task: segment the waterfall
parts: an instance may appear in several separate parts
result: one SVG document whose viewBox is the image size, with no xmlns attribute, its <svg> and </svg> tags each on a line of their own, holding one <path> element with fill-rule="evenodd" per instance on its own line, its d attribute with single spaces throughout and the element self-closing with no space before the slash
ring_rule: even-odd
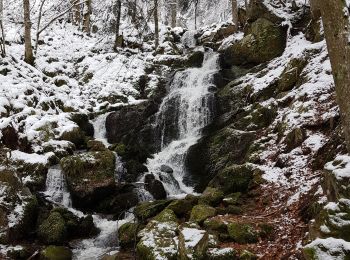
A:
<svg viewBox="0 0 350 260">
<path fill-rule="evenodd" d="M 66 182 L 65 178 L 60 167 L 58 166 L 54 166 L 56 167 L 52 167 L 48 170 L 46 182 L 46 191 L 43 193 L 48 197 L 54 202 L 58 204 L 68 208 L 72 206 L 70 194 L 67 189 Z"/>
<path fill-rule="evenodd" d="M 160 109 L 157 115 L 156 124 L 160 129 L 161 135 L 161 151 L 152 158 L 148 160 L 147 165 L 149 172 L 155 175 L 158 179 L 162 181 L 167 193 L 171 196 L 193 192 L 193 188 L 187 186 L 183 183 L 183 179 L 186 174 L 184 164 L 185 159 L 188 149 L 198 141 L 202 134 L 202 129 L 212 121 L 214 105 L 214 94 L 210 91 L 213 86 L 213 76 L 218 70 L 218 55 L 211 51 L 206 51 L 202 68 L 190 68 L 176 73 L 167 95 L 161 104 Z M 164 171 L 166 167 L 170 170 Z"/>
<path fill-rule="evenodd" d="M 106 135 L 106 119 L 109 114 L 110 113 L 105 113 L 95 118 L 92 122 L 94 129 L 94 139 L 98 141 L 100 141 L 107 147 L 110 145 L 107 140 Z"/>
</svg>

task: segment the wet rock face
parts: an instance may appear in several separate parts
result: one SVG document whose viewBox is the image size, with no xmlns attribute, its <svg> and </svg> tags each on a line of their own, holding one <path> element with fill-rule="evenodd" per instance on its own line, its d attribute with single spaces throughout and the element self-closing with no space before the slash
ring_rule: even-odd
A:
<svg viewBox="0 0 350 260">
<path fill-rule="evenodd" d="M 265 18 L 260 18 L 252 23 L 243 39 L 226 49 L 221 57 L 222 61 L 221 63 L 227 66 L 236 65 L 255 65 L 266 62 L 282 54 L 286 46 L 287 27 L 282 26 L 278 26 Z"/>
<path fill-rule="evenodd" d="M 145 189 L 150 192 L 154 199 L 158 200 L 165 199 L 167 196 L 166 192 L 163 185 L 161 181 L 155 179 L 154 175 L 150 174 L 147 174 L 145 177 Z"/>
</svg>

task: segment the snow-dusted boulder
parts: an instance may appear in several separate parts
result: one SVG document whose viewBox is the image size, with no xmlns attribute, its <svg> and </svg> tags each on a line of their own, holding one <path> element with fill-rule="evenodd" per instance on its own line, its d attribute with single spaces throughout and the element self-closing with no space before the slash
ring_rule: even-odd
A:
<svg viewBox="0 0 350 260">
<path fill-rule="evenodd" d="M 194 259 L 199 259 L 203 258 L 206 253 L 208 246 L 209 240 L 209 236 L 207 232 L 207 231 L 199 229 L 193 228 L 189 228 L 185 227 L 180 230 L 179 237 L 179 257 L 181 260 Z"/>
</svg>

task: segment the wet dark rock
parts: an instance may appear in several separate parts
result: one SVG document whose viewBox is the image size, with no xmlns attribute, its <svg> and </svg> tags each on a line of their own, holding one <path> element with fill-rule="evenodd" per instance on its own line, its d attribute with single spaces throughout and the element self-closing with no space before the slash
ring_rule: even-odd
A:
<svg viewBox="0 0 350 260">
<path fill-rule="evenodd" d="M 15 128 L 9 125 L 1 130 L 1 136 L 2 134 L 1 141 L 1 142 L 7 147 L 13 150 L 14 150 L 18 147 L 19 143 L 19 139 L 18 134 Z"/>
<path fill-rule="evenodd" d="M 170 200 L 161 200 L 159 201 L 149 202 L 145 202 L 138 205 L 136 207 L 134 211 L 135 215 L 139 220 L 144 221 L 155 216 L 165 209 L 172 201 Z"/>
<path fill-rule="evenodd" d="M 154 199 L 157 200 L 165 199 L 167 196 L 167 194 L 161 181 L 155 179 L 154 175 L 150 174 L 147 174 L 145 177 L 145 189 L 150 192 Z"/>
<path fill-rule="evenodd" d="M 161 165 L 161 166 L 160 170 L 165 173 L 169 173 L 169 174 L 173 173 L 173 170 L 170 166 L 166 165 Z"/>
<path fill-rule="evenodd" d="M 76 123 L 86 136 L 93 137 L 94 135 L 94 128 L 92 124 L 90 123 L 89 118 L 86 114 L 77 113 L 73 113 L 71 116 L 71 120 Z"/>
</svg>

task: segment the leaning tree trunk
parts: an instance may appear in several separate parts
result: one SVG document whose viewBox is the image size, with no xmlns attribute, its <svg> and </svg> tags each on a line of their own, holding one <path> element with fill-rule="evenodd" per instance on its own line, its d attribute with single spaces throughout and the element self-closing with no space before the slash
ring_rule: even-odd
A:
<svg viewBox="0 0 350 260">
<path fill-rule="evenodd" d="M 34 65 L 34 58 L 32 45 L 31 38 L 31 28 L 30 9 L 30 4 L 29 0 L 23 0 L 24 20 L 24 27 L 25 31 L 24 34 L 25 50 L 25 54 L 24 61 L 28 63 L 29 64 Z"/>
<path fill-rule="evenodd" d="M 238 11 L 238 7 L 237 0 L 231 0 L 232 2 L 232 21 L 234 25 L 235 29 L 235 31 L 238 31 L 239 23 Z"/>
<path fill-rule="evenodd" d="M 154 0 L 154 15 L 155 31 L 155 49 L 157 49 L 159 45 L 159 27 L 158 10 L 158 0 Z"/>
<path fill-rule="evenodd" d="M 3 0 L 0 0 L 0 55 L 3 57 L 5 57 L 6 54 L 5 41 L 4 25 L 3 18 Z"/>
<path fill-rule="evenodd" d="M 347 146 L 348 151 L 350 152 L 350 104 L 349 100 L 350 94 L 350 52 L 349 37 L 350 33 L 349 16 L 348 8 L 346 4 L 345 0 L 319 0 L 318 2 L 321 12 L 325 35 L 335 83 L 337 102 L 339 106 L 342 121 L 343 131 Z"/>
<path fill-rule="evenodd" d="M 91 24 L 90 26 L 91 18 L 92 9 L 91 6 L 91 0 L 87 0 L 84 5 L 83 20 L 83 31 L 89 35 L 90 35 L 91 31 Z"/>
</svg>

